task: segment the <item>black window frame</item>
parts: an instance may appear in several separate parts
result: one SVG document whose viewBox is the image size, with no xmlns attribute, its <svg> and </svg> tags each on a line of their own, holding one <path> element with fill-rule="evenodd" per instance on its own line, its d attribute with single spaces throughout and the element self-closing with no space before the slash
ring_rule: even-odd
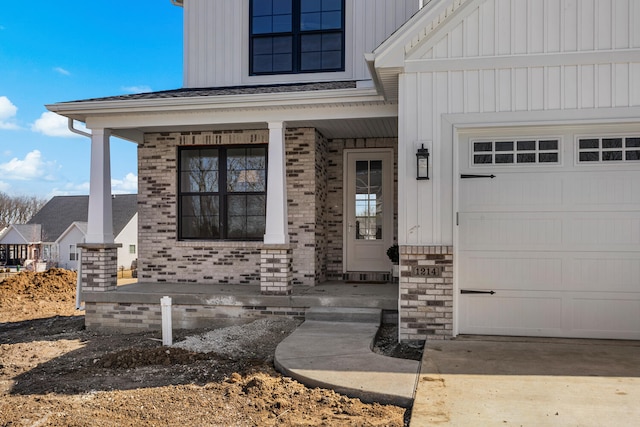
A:
<svg viewBox="0 0 640 427">
<path fill-rule="evenodd" d="M 228 202 L 229 196 L 245 195 L 250 196 L 264 196 L 264 218 L 266 227 L 266 208 L 268 165 L 268 144 L 236 144 L 234 145 L 206 145 L 184 146 L 178 147 L 177 158 L 177 235 L 178 241 L 263 241 L 264 233 L 254 237 L 246 237 L 237 238 L 229 237 Z M 227 165 L 228 151 L 236 149 L 248 149 L 260 148 L 264 149 L 264 191 L 228 191 L 228 170 Z M 190 151 L 198 151 L 200 150 L 218 150 L 218 191 L 183 191 L 182 184 L 182 153 Z M 218 224 L 219 236 L 185 236 L 183 229 L 183 198 L 192 196 L 218 197 Z"/>
<path fill-rule="evenodd" d="M 292 19 L 290 32 L 280 32 L 262 33 L 254 34 L 253 25 L 253 19 L 254 1 L 260 0 L 249 0 L 249 75 L 253 76 L 274 75 L 299 74 L 333 72 L 341 72 L 345 71 L 345 49 L 346 37 L 345 24 L 346 20 L 345 15 L 345 0 L 340 0 L 341 4 L 341 24 L 340 29 L 301 30 L 301 0 L 291 0 L 292 4 Z M 302 48 L 301 37 L 309 35 L 326 35 L 328 34 L 341 34 L 341 41 L 340 66 L 331 68 L 302 69 Z M 254 40 L 272 38 L 274 37 L 291 37 L 292 48 L 291 71 L 254 71 Z"/>
</svg>

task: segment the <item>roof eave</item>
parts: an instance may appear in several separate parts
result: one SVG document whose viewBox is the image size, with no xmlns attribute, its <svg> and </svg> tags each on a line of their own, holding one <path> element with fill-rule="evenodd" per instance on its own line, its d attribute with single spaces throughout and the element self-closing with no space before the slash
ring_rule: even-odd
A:
<svg viewBox="0 0 640 427">
<path fill-rule="evenodd" d="M 308 91 L 281 93 L 250 94 L 182 97 L 147 99 L 80 101 L 59 103 L 44 105 L 48 110 L 69 118 L 84 122 L 88 116 L 117 113 L 124 111 L 131 112 L 149 112 L 201 110 L 210 110 L 214 109 L 227 110 L 249 108 L 289 107 L 298 105 L 303 106 L 341 103 L 362 102 L 377 102 L 384 101 L 384 97 L 378 93 L 375 88 L 355 88 L 353 89 L 337 89 L 317 91 Z"/>
</svg>

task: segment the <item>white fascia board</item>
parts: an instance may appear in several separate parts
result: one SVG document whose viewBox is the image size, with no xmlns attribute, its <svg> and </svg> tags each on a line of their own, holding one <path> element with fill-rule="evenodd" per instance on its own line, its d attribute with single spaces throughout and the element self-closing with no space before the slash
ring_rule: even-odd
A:
<svg viewBox="0 0 640 427">
<path fill-rule="evenodd" d="M 137 112 L 188 111 L 219 109 L 267 108 L 293 106 L 301 107 L 310 105 L 351 103 L 383 101 L 382 97 L 378 95 L 375 89 L 369 88 L 365 89 L 351 89 L 281 93 L 205 96 L 145 99 L 81 101 L 45 105 L 48 110 L 67 117 L 87 117 L 91 115 L 117 113 L 122 112 L 133 113 Z"/>
<path fill-rule="evenodd" d="M 455 0 L 449 2 L 440 12 L 440 14 L 432 14 L 434 20 L 430 22 L 412 39 L 405 45 L 405 59 L 419 58 L 425 55 L 431 49 L 447 34 L 460 24 L 469 13 L 467 10 L 471 11 L 477 8 L 487 0 Z"/>
<path fill-rule="evenodd" d="M 371 53 L 365 53 L 364 56 L 366 64 L 373 81 L 374 86 L 378 93 L 384 93 L 384 87 L 382 84 L 378 70 L 375 66 L 375 62 L 376 58 L 375 54 Z"/>
<path fill-rule="evenodd" d="M 117 129 L 127 129 L 132 128 L 213 125 L 227 125 L 261 123 L 280 121 L 289 122 L 296 121 L 367 118 L 397 117 L 399 107 L 394 103 L 378 103 L 323 104 L 304 107 L 295 106 L 276 108 L 266 108 L 254 105 L 250 108 L 238 109 L 217 109 L 213 108 L 193 110 L 173 110 L 134 112 L 128 110 L 110 114 L 97 114 L 87 117 L 87 127 L 91 129 L 96 128 L 112 128 L 119 137 Z"/>
<path fill-rule="evenodd" d="M 379 46 L 374 51 L 376 68 L 396 68 L 404 66 L 406 51 L 406 47 L 411 41 L 425 32 L 425 28 L 429 26 L 439 16 L 444 13 L 453 2 L 458 0 L 431 0 L 402 26 L 390 36 Z"/>
</svg>

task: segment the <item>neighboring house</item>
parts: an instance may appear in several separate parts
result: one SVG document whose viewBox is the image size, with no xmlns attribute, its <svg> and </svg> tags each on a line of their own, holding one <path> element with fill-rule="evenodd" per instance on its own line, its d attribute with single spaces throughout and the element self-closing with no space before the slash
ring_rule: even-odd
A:
<svg viewBox="0 0 640 427">
<path fill-rule="evenodd" d="M 178 294 L 189 283 L 206 284 L 259 285 L 263 294 L 290 295 L 298 287 L 333 280 L 384 280 L 391 266 L 384 252 L 395 242 L 400 245 L 399 317 L 401 339 L 441 339 L 463 334 L 481 334 L 640 339 L 640 30 L 640 9 L 634 1 L 412 0 L 326 0 L 318 1 L 218 0 L 184 0 L 184 87 L 169 91 L 49 104 L 50 110 L 87 124 L 92 138 L 92 206 L 87 233 L 89 267 L 112 258 L 114 239 L 110 228 L 109 139 L 112 134 L 138 144 L 139 184 L 139 281 L 151 284 L 169 283 Z M 98 266 L 84 284 L 90 326 L 130 327 L 158 323 L 148 319 L 158 304 L 132 315 L 127 305 L 113 323 L 113 311 L 126 295 L 116 296 L 110 267 Z M 214 316 L 226 300 L 211 299 L 204 307 L 181 306 L 182 316 Z"/>
<path fill-rule="evenodd" d="M 42 226 L 39 224 L 14 224 L 7 227 L 0 235 L 1 261 L 3 266 L 20 268 L 18 266 L 25 267 L 37 271 L 42 271 L 46 269 L 53 252 L 52 242 L 42 242 Z"/>
<path fill-rule="evenodd" d="M 56 240 L 59 255 L 58 260 L 58 266 L 67 269 L 77 270 L 79 266 L 79 257 L 80 249 L 77 245 L 84 243 L 87 229 L 87 222 L 74 221 Z M 121 264 L 120 259 L 117 264 Z"/>
<path fill-rule="evenodd" d="M 54 266 L 74 270 L 78 268 L 79 252 L 78 245 L 84 243 L 87 230 L 89 196 L 56 196 L 46 203 L 27 224 L 10 225 L 0 237 L 0 245 L 8 255 L 5 265 L 20 265 L 39 271 Z M 129 268 L 133 260 L 137 258 L 137 194 L 117 195 L 112 197 L 113 211 L 113 228 L 116 243 L 121 245 L 117 251 L 117 266 Z"/>
</svg>

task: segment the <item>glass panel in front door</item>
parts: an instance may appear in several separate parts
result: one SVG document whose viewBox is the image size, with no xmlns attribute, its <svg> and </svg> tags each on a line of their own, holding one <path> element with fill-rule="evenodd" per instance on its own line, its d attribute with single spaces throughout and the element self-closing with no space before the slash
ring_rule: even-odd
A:
<svg viewBox="0 0 640 427">
<path fill-rule="evenodd" d="M 378 160 L 356 160 L 355 187 L 355 208 L 356 240 L 381 240 L 383 237 L 383 208 L 382 161 Z"/>
</svg>

